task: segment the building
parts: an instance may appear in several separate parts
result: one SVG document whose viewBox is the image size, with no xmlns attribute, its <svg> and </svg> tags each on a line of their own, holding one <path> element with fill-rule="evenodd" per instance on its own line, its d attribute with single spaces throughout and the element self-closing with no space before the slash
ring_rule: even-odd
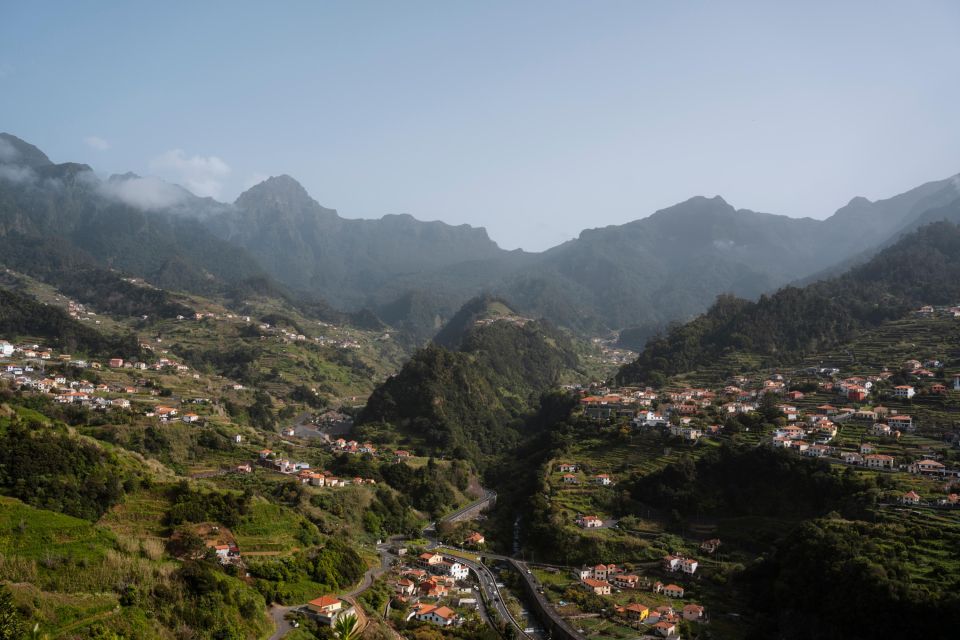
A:
<svg viewBox="0 0 960 640">
<path fill-rule="evenodd" d="M 913 463 L 910 467 L 910 472 L 917 474 L 941 474 L 945 472 L 946 468 L 942 463 L 929 459 L 925 459 Z"/>
<path fill-rule="evenodd" d="M 920 496 L 916 492 L 911 490 L 901 496 L 901 503 L 906 504 L 912 505 L 916 505 L 920 503 Z"/>
<path fill-rule="evenodd" d="M 912 430 L 912 417 L 908 415 L 894 415 L 887 418 L 887 422 L 890 427 L 897 430 Z"/>
<path fill-rule="evenodd" d="M 477 547 L 481 546 L 485 544 L 485 537 L 478 532 L 473 532 L 465 539 L 464 544 L 466 546 Z"/>
<path fill-rule="evenodd" d="M 893 469 L 895 460 L 892 456 L 881 454 L 868 454 L 863 457 L 863 462 L 866 467 L 878 469 Z"/>
<path fill-rule="evenodd" d="M 691 621 L 696 621 L 702 619 L 704 614 L 704 610 L 703 606 L 695 604 L 688 604 L 683 607 L 682 614 L 684 620 Z"/>
<path fill-rule="evenodd" d="M 604 580 L 598 580 L 591 578 L 582 579 L 583 586 L 597 595 L 610 595 L 611 591 L 611 584 Z"/>
<path fill-rule="evenodd" d="M 593 515 L 585 515 L 578 518 L 576 522 L 582 528 L 588 529 L 591 528 L 601 528 L 603 525 L 603 520 Z"/>
<path fill-rule="evenodd" d="M 454 611 L 445 606 L 439 606 L 424 604 L 418 604 L 412 611 L 408 618 L 415 618 L 419 621 L 430 622 L 442 626 L 448 626 L 452 624 L 456 621 L 456 615 Z"/>
<path fill-rule="evenodd" d="M 334 596 L 329 595 L 325 595 L 308 602 L 306 609 L 306 613 L 324 625 L 332 626 L 340 616 L 353 614 L 354 610 L 352 606 L 343 607 L 343 602 Z"/>
<path fill-rule="evenodd" d="M 893 388 L 893 396 L 897 398 L 905 399 L 909 399 L 913 398 L 915 394 L 915 388 L 909 385 L 899 385 Z"/>
<path fill-rule="evenodd" d="M 630 621 L 642 622 L 648 618 L 650 612 L 647 606 L 637 603 L 632 603 L 623 607 L 623 612 Z"/>
<path fill-rule="evenodd" d="M 680 586 L 675 584 L 669 584 L 663 587 L 663 594 L 670 598 L 683 598 L 684 593 L 684 589 Z"/>
<path fill-rule="evenodd" d="M 626 575 L 616 575 L 611 578 L 610 581 L 615 587 L 622 589 L 636 589 L 639 584 L 639 577 L 635 575 L 630 574 Z"/>
<path fill-rule="evenodd" d="M 594 477 L 594 483 L 600 485 L 604 486 L 608 486 L 613 482 L 608 474 L 599 474 Z"/>
</svg>

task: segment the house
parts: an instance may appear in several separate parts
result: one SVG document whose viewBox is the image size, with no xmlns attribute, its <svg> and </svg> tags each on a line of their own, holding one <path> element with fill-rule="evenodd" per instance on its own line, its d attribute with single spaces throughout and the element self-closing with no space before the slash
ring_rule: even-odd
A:
<svg viewBox="0 0 960 640">
<path fill-rule="evenodd" d="M 469 569 L 458 562 L 452 562 L 445 560 L 435 566 L 445 575 L 447 575 L 458 581 L 467 579 L 469 575 Z"/>
<path fill-rule="evenodd" d="M 598 564 L 590 569 L 590 577 L 596 580 L 607 580 L 609 572 L 609 566 L 602 564 Z"/>
<path fill-rule="evenodd" d="M 325 595 L 310 601 L 306 607 L 307 614 L 326 626 L 332 626 L 340 616 L 350 615 L 355 612 L 352 606 L 344 607 L 342 602 L 339 598 L 329 595 Z"/>
<path fill-rule="evenodd" d="M 426 552 L 418 556 L 418 563 L 421 565 L 429 568 L 438 565 L 445 560 L 441 554 Z"/>
<path fill-rule="evenodd" d="M 887 424 L 879 423 L 875 423 L 871 428 L 871 434 L 876 436 L 887 437 L 891 436 L 894 430 Z"/>
<path fill-rule="evenodd" d="M 892 456 L 881 454 L 868 454 L 863 457 L 863 462 L 866 467 L 878 469 L 893 469 L 895 460 Z"/>
<path fill-rule="evenodd" d="M 859 453 L 855 452 L 844 452 L 841 454 L 841 458 L 844 463 L 854 465 L 858 465 L 863 464 L 863 457 Z"/>
<path fill-rule="evenodd" d="M 669 584 L 663 587 L 663 594 L 670 598 L 683 598 L 684 592 L 683 587 L 673 584 Z"/>
<path fill-rule="evenodd" d="M 603 525 L 603 520 L 593 515 L 585 515 L 579 517 L 576 522 L 581 528 L 589 529 L 590 528 L 601 528 Z"/>
<path fill-rule="evenodd" d="M 578 469 L 578 465 L 571 463 L 559 463 L 559 471 L 562 473 L 576 473 Z"/>
<path fill-rule="evenodd" d="M 630 621 L 642 622 L 648 618 L 650 612 L 649 608 L 644 605 L 637 603 L 632 603 L 623 607 L 623 612 Z"/>
<path fill-rule="evenodd" d="M 908 415 L 895 415 L 887 417 L 887 424 L 892 428 L 903 431 L 908 430 L 912 430 L 912 417 Z"/>
<path fill-rule="evenodd" d="M 930 390 L 931 393 L 937 395 L 942 395 L 946 393 L 946 386 L 937 382 L 936 384 L 931 385 Z"/>
<path fill-rule="evenodd" d="M 704 610 L 703 606 L 695 604 L 688 604 L 683 607 L 682 614 L 684 620 L 691 621 L 696 621 L 702 619 L 704 614 Z"/>
<path fill-rule="evenodd" d="M 681 565 L 682 561 L 682 557 L 672 555 L 668 555 L 663 558 L 662 563 L 663 569 L 669 571 L 674 572 L 680 570 Z"/>
<path fill-rule="evenodd" d="M 677 628 L 675 623 L 663 620 L 662 620 L 653 625 L 652 629 L 656 632 L 656 634 L 662 637 L 667 638 L 677 635 Z"/>
<path fill-rule="evenodd" d="M 611 591 L 611 584 L 604 580 L 598 580 L 590 578 L 587 578 L 581 581 L 585 588 L 592 591 L 595 595 L 610 595 Z"/>
<path fill-rule="evenodd" d="M 705 541 L 700 545 L 700 549 L 705 552 L 711 554 L 715 553 L 721 545 L 720 539 L 710 539 Z"/>
<path fill-rule="evenodd" d="M 946 467 L 942 464 L 934 460 L 929 459 L 925 459 L 916 462 L 911 465 L 909 469 L 911 473 L 920 474 L 941 474 L 945 471 Z"/>
<path fill-rule="evenodd" d="M 685 573 L 692 575 L 695 573 L 698 567 L 698 561 L 692 559 L 686 558 L 681 561 L 681 570 Z"/>
<path fill-rule="evenodd" d="M 859 449 L 860 454 L 866 454 L 873 453 L 876 449 L 875 445 L 865 442 L 860 444 Z"/>
<path fill-rule="evenodd" d="M 192 413 L 187 413 L 180 419 L 184 422 L 189 424 L 197 422 L 200 418 L 198 414 Z"/>
<path fill-rule="evenodd" d="M 599 474 L 594 477 L 594 483 L 600 485 L 604 486 L 608 486 L 612 484 L 612 480 L 608 474 Z"/>
<path fill-rule="evenodd" d="M 577 476 L 573 474 L 563 474 L 562 479 L 563 483 L 568 484 L 577 484 L 578 480 Z"/>
<path fill-rule="evenodd" d="M 408 618 L 415 618 L 419 621 L 430 622 L 442 626 L 448 626 L 452 624 L 456 621 L 456 615 L 454 611 L 445 606 L 439 606 L 424 604 L 418 604 L 413 610 Z"/>
<path fill-rule="evenodd" d="M 853 402 L 861 402 L 865 400 L 868 394 L 868 392 L 866 388 L 859 386 L 850 386 L 847 391 L 847 399 Z"/>
<path fill-rule="evenodd" d="M 893 396 L 897 398 L 906 399 L 910 399 L 914 397 L 915 391 L 914 387 L 907 385 L 899 385 L 893 388 Z"/>
<path fill-rule="evenodd" d="M 791 391 L 786 394 L 787 399 L 794 401 L 801 400 L 806 396 L 803 392 L 794 390 L 796 391 Z"/>
<path fill-rule="evenodd" d="M 612 577 L 610 581 L 614 586 L 623 589 L 636 589 L 639 584 L 639 577 L 631 574 L 625 575 L 617 575 Z"/>
<path fill-rule="evenodd" d="M 916 492 L 912 490 L 902 495 L 900 500 L 902 504 L 916 505 L 920 503 L 920 496 Z"/>
<path fill-rule="evenodd" d="M 465 539 L 464 544 L 465 546 L 478 547 L 485 544 L 485 537 L 478 532 L 473 532 Z"/>
<path fill-rule="evenodd" d="M 124 365 L 124 360 L 121 358 L 110 358 L 107 365 L 111 368 L 122 368 Z"/>
<path fill-rule="evenodd" d="M 413 581 L 406 578 L 400 578 L 396 584 L 395 589 L 398 594 L 406 596 L 413 595 L 415 591 L 415 585 Z"/>
</svg>

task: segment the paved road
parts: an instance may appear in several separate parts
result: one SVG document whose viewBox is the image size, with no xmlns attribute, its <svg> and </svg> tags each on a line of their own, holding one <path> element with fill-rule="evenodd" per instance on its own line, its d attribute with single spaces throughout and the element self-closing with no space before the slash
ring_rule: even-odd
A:
<svg viewBox="0 0 960 640">
<path fill-rule="evenodd" d="M 358 629 L 362 629 L 366 624 L 366 618 L 361 609 L 357 604 L 355 599 L 369 588 L 377 577 L 388 571 L 394 558 L 389 549 L 390 544 L 398 541 L 400 537 L 394 537 L 378 547 L 381 560 L 380 566 L 371 568 L 367 570 L 358 586 L 348 593 L 342 594 L 339 597 L 353 604 L 357 610 L 358 624 Z M 268 640 L 280 640 L 293 629 L 292 624 L 284 618 L 289 612 L 302 608 L 306 604 L 296 605 L 274 605 L 269 608 L 268 613 L 274 622 L 275 630 Z"/>
</svg>

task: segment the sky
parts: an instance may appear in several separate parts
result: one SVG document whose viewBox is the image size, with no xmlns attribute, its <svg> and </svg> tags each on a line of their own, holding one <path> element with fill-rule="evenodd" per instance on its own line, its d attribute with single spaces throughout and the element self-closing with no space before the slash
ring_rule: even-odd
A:
<svg viewBox="0 0 960 640">
<path fill-rule="evenodd" d="M 192 2 L 27 2 L 0 1 L 0 128 L 39 146 L 56 162 L 83 161 L 104 174 L 131 171 L 176 182 L 198 194 L 228 201 L 269 175 L 291 174 L 322 204 L 351 219 L 407 212 L 420 219 L 483 226 L 502 247 L 541 250 L 577 236 L 582 229 L 629 222 L 696 195 L 720 195 L 736 207 L 799 217 L 825 218 L 856 195 L 879 199 L 960 171 L 960 2 L 822 2 L 468 1 Z"/>
</svg>

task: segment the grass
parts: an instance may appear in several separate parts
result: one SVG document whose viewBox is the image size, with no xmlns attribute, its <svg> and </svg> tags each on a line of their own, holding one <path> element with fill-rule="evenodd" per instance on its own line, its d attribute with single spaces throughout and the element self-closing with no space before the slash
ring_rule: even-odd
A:
<svg viewBox="0 0 960 640">
<path fill-rule="evenodd" d="M 294 550 L 300 545 L 297 536 L 303 522 L 303 517 L 288 508 L 260 499 L 253 499 L 250 511 L 233 530 L 238 545 L 242 553 L 259 552 L 286 553 Z"/>
</svg>

